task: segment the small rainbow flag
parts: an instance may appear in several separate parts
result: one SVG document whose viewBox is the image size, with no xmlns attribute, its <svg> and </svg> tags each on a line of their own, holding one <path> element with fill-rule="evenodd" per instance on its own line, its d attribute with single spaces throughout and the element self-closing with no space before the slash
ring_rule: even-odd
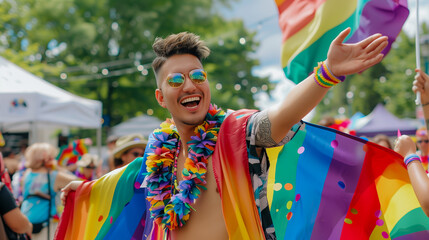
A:
<svg viewBox="0 0 429 240">
<path fill-rule="evenodd" d="M 80 158 L 82 156 L 86 153 L 88 153 L 88 148 L 85 143 L 85 139 L 78 139 L 76 140 L 75 140 L 71 143 L 67 145 L 60 147 L 60 149 L 58 154 L 56 158 L 58 161 L 58 165 L 63 166 L 67 166 L 71 164 L 75 164 Z"/>
<path fill-rule="evenodd" d="M 305 79 L 313 70 L 317 63 L 326 59 L 327 53 L 331 42 L 340 32 L 348 27 L 351 27 L 351 33 L 346 40 L 347 43 L 356 43 L 375 33 L 380 33 L 389 37 L 389 45 L 383 50 L 383 54 L 387 54 L 391 47 L 391 45 L 401 30 L 403 25 L 409 14 L 407 0 L 276 0 L 276 4 L 279 12 L 279 24 L 283 35 L 282 40 L 281 63 L 287 78 L 297 83 Z"/>
</svg>

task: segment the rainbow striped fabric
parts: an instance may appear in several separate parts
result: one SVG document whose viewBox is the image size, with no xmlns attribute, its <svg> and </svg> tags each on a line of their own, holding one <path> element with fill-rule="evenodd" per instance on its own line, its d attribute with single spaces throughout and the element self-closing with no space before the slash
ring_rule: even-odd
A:
<svg viewBox="0 0 429 240">
<path fill-rule="evenodd" d="M 410 183 L 406 169 L 399 154 L 368 141 L 328 128 L 306 123 L 305 129 L 298 132 L 291 142 L 282 147 L 270 149 L 268 153 L 270 158 L 271 166 L 276 171 L 271 171 L 268 180 L 268 198 L 271 205 L 270 209 L 278 239 L 429 239 L 429 220 L 421 209 Z M 287 161 L 276 160 L 285 158 Z"/>
<path fill-rule="evenodd" d="M 391 45 L 396 38 L 409 14 L 407 0 L 275 0 L 279 11 L 279 24 L 282 31 L 282 40 L 281 63 L 287 78 L 297 83 L 305 79 L 313 70 L 317 63 L 326 59 L 327 53 L 331 42 L 340 32 L 348 27 L 351 27 L 351 33 L 345 41 L 349 43 L 355 43 L 375 33 L 381 33 L 389 38 L 389 44 L 383 52 L 386 55 L 390 49 Z"/>
<path fill-rule="evenodd" d="M 268 188 L 267 196 L 276 233 L 277 239 L 417 239 L 429 239 L 429 222 L 419 205 L 412 188 L 401 156 L 390 150 L 362 139 L 345 134 L 336 130 L 305 123 L 290 142 L 282 147 L 267 149 L 271 166 L 267 184 Z M 135 160 L 127 166 L 109 173 L 96 181 L 86 182 L 77 190 L 76 194 L 69 197 L 56 234 L 56 239 L 148 239 L 157 240 L 170 239 L 170 235 L 154 223 L 150 216 L 146 188 L 140 188 L 147 170 L 144 161 L 150 149 L 147 148 L 145 157 Z M 248 111 L 234 113 L 227 117 L 222 125 L 212 163 L 222 201 L 224 217 L 230 240 L 253 239 L 264 239 L 264 234 L 262 229 L 248 170 L 247 150 L 245 138 L 247 118 L 254 112 Z M 148 146 L 154 141 L 150 137 Z"/>
<path fill-rule="evenodd" d="M 85 143 L 85 139 L 79 139 L 75 140 L 71 143 L 67 145 L 61 147 L 58 154 L 56 158 L 58 162 L 58 165 L 65 166 L 67 166 L 71 164 L 75 164 L 85 153 L 88 153 L 88 148 Z"/>
<path fill-rule="evenodd" d="M 140 186 L 144 178 L 143 174 L 139 174 L 142 166 L 142 158 L 138 158 L 125 167 L 112 171 L 96 181 L 85 182 L 78 189 L 75 194 L 73 191 L 68 198 L 57 230 L 55 239 L 139 239 L 134 236 L 137 236 L 142 240 L 142 233 L 145 223 L 146 203 L 144 191 L 140 190 Z M 151 229 L 151 221 L 147 227 Z"/>
</svg>

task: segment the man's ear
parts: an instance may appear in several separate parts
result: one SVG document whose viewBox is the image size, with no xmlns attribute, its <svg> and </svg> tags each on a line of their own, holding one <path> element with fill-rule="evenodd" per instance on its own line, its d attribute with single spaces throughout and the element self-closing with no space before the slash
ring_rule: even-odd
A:
<svg viewBox="0 0 429 240">
<path fill-rule="evenodd" d="M 164 101 L 164 97 L 162 91 L 160 89 L 156 89 L 155 94 L 156 98 L 158 102 L 161 107 L 166 108 L 165 102 Z"/>
</svg>

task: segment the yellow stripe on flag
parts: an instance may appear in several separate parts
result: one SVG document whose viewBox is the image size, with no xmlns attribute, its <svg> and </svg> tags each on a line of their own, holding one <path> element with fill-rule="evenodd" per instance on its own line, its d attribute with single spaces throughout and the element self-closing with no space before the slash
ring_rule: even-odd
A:
<svg viewBox="0 0 429 240">
<path fill-rule="evenodd" d="M 115 189 L 120 178 L 127 168 L 125 167 L 112 171 L 96 181 L 91 192 L 90 201 L 90 211 L 88 215 L 88 219 L 86 228 L 85 233 L 85 239 L 95 239 L 99 231 L 103 225 L 105 221 L 110 221 L 109 214 L 111 207 L 112 200 L 115 192 Z"/>
<path fill-rule="evenodd" d="M 406 184 L 397 191 L 393 196 L 385 210 L 383 211 L 387 227 L 388 227 L 389 233 L 393 228 L 403 216 L 415 209 L 421 207 L 416 197 L 413 189 L 411 184 Z M 382 209 L 383 210 L 383 206 Z"/>
<path fill-rule="evenodd" d="M 270 161 L 270 170 L 268 175 L 267 184 L 267 196 L 268 204 L 270 207 L 273 199 L 273 194 L 274 190 L 273 187 L 275 183 L 275 172 L 278 156 L 280 152 L 283 148 L 285 146 L 278 146 L 280 147 L 268 148 L 266 149 L 268 157 Z"/>
<path fill-rule="evenodd" d="M 353 14 L 356 9 L 357 4 L 357 0 L 327 0 L 316 12 L 314 19 L 302 29 L 283 43 L 281 53 L 281 61 L 283 64 L 283 68 L 287 66 L 290 62 L 293 59 L 301 52 L 310 46 L 324 35 L 329 30 L 337 26 L 346 20 Z"/>
</svg>

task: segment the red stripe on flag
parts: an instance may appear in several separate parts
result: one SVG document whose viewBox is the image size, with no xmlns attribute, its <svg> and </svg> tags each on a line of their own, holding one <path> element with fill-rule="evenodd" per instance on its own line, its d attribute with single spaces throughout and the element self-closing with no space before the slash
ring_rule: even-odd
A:
<svg viewBox="0 0 429 240">
<path fill-rule="evenodd" d="M 282 42 L 283 42 L 301 30 L 313 20 L 317 10 L 323 4 L 328 0 L 306 0 L 308 1 L 298 0 L 289 1 L 285 0 L 282 4 L 278 6 L 279 14 L 279 26 L 283 33 Z"/>
</svg>

